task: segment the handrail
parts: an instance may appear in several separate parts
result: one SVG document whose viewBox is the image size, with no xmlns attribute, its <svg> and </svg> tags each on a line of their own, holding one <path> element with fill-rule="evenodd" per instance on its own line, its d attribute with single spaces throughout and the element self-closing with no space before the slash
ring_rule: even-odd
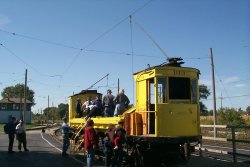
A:
<svg viewBox="0 0 250 167">
<path fill-rule="evenodd" d="M 86 127 L 87 121 L 91 118 L 87 118 L 89 119 L 85 120 L 85 122 L 83 122 L 76 128 L 77 132 L 76 134 L 75 132 L 75 135 L 72 140 L 73 141 L 77 140 L 76 139 L 84 128 Z M 79 148 L 83 142 L 82 140 L 81 142 L 77 147 L 77 145 L 72 143 L 71 148 L 71 150 L 76 151 L 78 150 L 76 149 L 80 149 Z"/>
</svg>

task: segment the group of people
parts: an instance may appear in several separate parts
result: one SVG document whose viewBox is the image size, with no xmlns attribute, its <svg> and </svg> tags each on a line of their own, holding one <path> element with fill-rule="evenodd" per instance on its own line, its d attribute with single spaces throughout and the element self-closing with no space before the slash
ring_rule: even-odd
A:
<svg viewBox="0 0 250 167">
<path fill-rule="evenodd" d="M 125 142 L 125 134 L 126 134 L 125 130 L 118 125 L 115 128 L 115 126 L 111 124 L 105 133 L 105 136 L 103 140 L 103 150 L 105 157 L 105 165 L 106 167 L 110 167 L 110 165 L 113 167 L 121 167 L 122 161 L 124 154 L 123 149 L 123 145 Z M 94 162 L 95 150 L 98 146 L 98 139 L 94 128 L 94 124 L 93 120 L 88 120 L 85 128 L 84 135 L 84 149 L 87 155 L 87 167 L 92 167 Z"/>
<path fill-rule="evenodd" d="M 103 150 L 105 157 L 105 166 L 108 167 L 112 166 L 113 167 L 121 167 L 122 161 L 124 154 L 123 149 L 123 145 L 125 142 L 125 134 L 126 134 L 125 130 L 118 125 L 115 128 L 115 126 L 111 124 L 105 133 L 105 136 L 103 140 Z M 88 119 L 86 123 L 86 126 L 84 130 L 84 150 L 86 154 L 87 167 L 93 167 L 95 154 L 95 150 L 98 149 L 98 144 L 99 140 L 96 132 L 94 128 L 94 122 L 92 119 Z M 69 133 L 72 129 L 68 126 L 66 118 L 63 118 L 62 131 L 63 143 L 62 156 L 66 156 L 68 155 L 66 152 L 68 148 L 70 143 L 69 140 Z"/>
<path fill-rule="evenodd" d="M 119 92 L 116 97 L 112 95 L 112 91 L 109 89 L 108 88 L 107 93 L 101 100 L 100 94 L 99 96 L 98 94 L 94 100 L 91 100 L 88 96 L 87 101 L 86 101 L 82 104 L 80 99 L 77 99 L 77 104 L 76 109 L 77 117 L 80 118 L 84 116 L 85 116 L 86 119 L 93 117 L 100 116 L 109 117 L 121 115 L 128 106 L 130 102 L 128 98 L 124 93 L 124 89 L 120 89 Z"/>
<path fill-rule="evenodd" d="M 9 153 L 14 153 L 13 148 L 13 147 L 15 136 L 18 141 L 18 148 L 19 152 L 22 152 L 22 144 L 25 152 L 30 151 L 27 148 L 26 131 L 25 127 L 24 127 L 22 119 L 21 118 L 18 122 L 15 117 L 10 116 L 8 122 L 5 126 L 5 133 L 8 134 L 9 141 L 8 152 Z"/>
<path fill-rule="evenodd" d="M 118 125 L 115 128 L 115 126 L 111 124 L 108 129 L 105 133 L 105 137 L 103 140 L 105 160 L 105 165 L 106 167 L 110 167 L 110 165 L 113 167 L 120 167 L 122 163 L 123 155 L 124 157 L 123 145 L 124 145 L 126 140 L 125 138 L 126 132 L 123 128 Z M 113 156 L 113 161 L 112 159 Z"/>
</svg>

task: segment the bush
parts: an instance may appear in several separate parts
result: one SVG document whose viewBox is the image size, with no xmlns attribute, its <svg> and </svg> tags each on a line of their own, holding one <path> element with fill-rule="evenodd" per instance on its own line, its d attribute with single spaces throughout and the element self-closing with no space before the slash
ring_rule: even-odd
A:
<svg viewBox="0 0 250 167">
<path fill-rule="evenodd" d="M 232 108 L 223 108 L 219 110 L 218 115 L 218 124 L 227 125 L 237 126 L 241 126 L 245 125 L 245 120 L 241 117 L 240 113 L 238 113 L 236 109 Z"/>
</svg>

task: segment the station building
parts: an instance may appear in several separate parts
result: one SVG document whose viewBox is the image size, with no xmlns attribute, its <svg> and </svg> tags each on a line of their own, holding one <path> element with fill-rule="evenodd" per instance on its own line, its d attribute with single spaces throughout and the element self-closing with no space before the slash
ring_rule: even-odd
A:
<svg viewBox="0 0 250 167">
<path fill-rule="evenodd" d="M 24 105 L 24 98 L 5 98 L 0 100 L 0 123 L 7 123 L 8 121 L 9 116 L 17 117 L 15 118 L 17 119 L 21 119 L 22 117 Z M 25 121 L 27 123 L 31 123 L 31 110 L 32 102 L 28 100 L 26 100 L 26 104 Z"/>
</svg>

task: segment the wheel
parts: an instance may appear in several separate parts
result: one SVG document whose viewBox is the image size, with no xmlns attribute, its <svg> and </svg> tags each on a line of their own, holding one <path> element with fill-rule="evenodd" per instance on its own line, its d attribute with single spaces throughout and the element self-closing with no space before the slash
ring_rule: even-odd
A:
<svg viewBox="0 0 250 167">
<path fill-rule="evenodd" d="M 138 167 L 144 167 L 144 160 L 143 156 L 140 152 L 138 148 L 138 145 L 135 145 L 133 148 L 131 156 L 132 156 L 132 161 L 131 166 Z"/>
<path fill-rule="evenodd" d="M 184 147 L 183 145 L 184 149 L 184 155 L 185 161 L 189 161 L 191 155 L 190 144 L 191 143 L 184 143 Z"/>
<path fill-rule="evenodd" d="M 190 158 L 191 154 L 190 143 L 185 143 L 181 145 L 180 148 L 180 157 L 179 157 L 182 162 L 188 162 Z"/>
</svg>

